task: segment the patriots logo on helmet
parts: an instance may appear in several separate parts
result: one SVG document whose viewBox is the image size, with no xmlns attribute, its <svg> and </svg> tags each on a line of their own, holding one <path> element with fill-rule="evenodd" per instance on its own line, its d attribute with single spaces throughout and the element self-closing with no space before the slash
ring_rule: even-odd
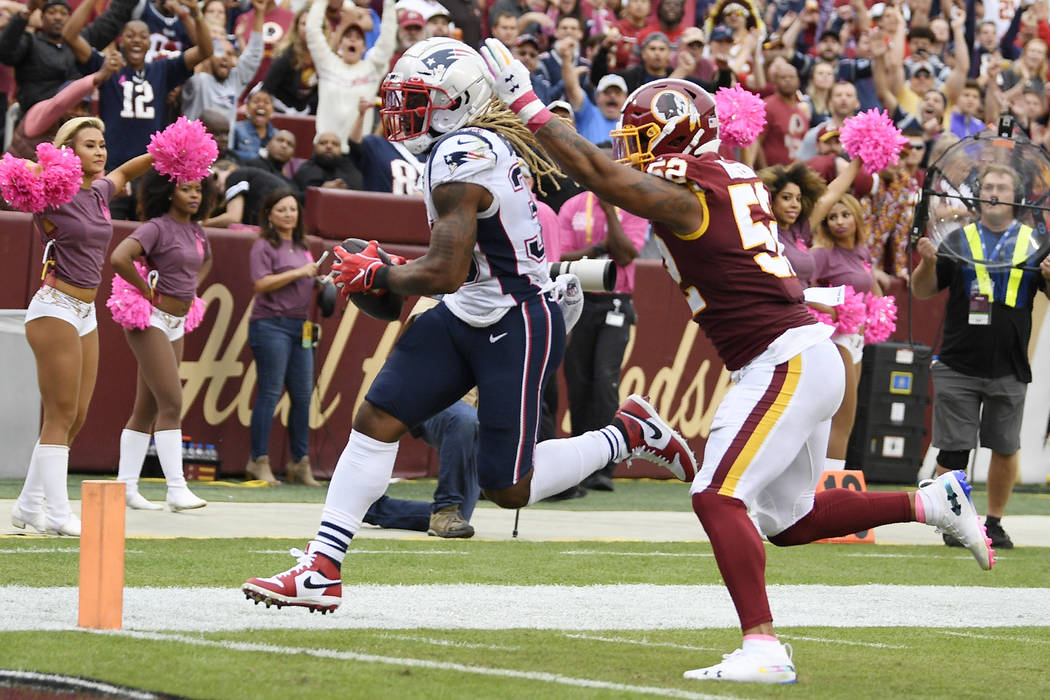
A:
<svg viewBox="0 0 1050 700">
<path fill-rule="evenodd" d="M 422 63 L 429 69 L 434 76 L 440 76 L 450 66 L 457 60 L 464 57 L 469 57 L 470 53 L 455 47 L 450 48 L 441 48 L 428 55 L 422 59 Z"/>
</svg>

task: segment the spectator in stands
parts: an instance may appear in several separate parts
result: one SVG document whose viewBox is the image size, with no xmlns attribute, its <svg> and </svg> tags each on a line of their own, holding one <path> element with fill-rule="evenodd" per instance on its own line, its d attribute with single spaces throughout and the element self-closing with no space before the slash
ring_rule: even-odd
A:
<svg viewBox="0 0 1050 700">
<path fill-rule="evenodd" d="M 620 112 L 628 93 L 627 83 L 619 74 L 605 74 L 598 82 L 593 103 L 580 85 L 578 72 L 569 60 L 571 47 L 567 44 L 572 40 L 566 40 L 560 47 L 563 53 L 562 70 L 562 80 L 565 87 L 565 95 L 575 114 L 575 120 L 578 132 L 591 143 L 598 144 L 610 142 L 610 133 L 615 127 L 619 119 Z"/>
<path fill-rule="evenodd" d="M 777 59 L 768 67 L 769 77 L 774 87 L 774 93 L 764 99 L 766 110 L 766 127 L 757 139 L 756 163 L 762 168 L 777 164 L 786 165 L 796 159 L 809 122 L 809 116 L 802 102 L 799 92 L 799 79 L 797 69 L 785 60 Z"/>
<path fill-rule="evenodd" d="M 696 27 L 689 27 L 684 30 L 679 38 L 679 51 L 677 55 L 676 68 L 683 63 L 691 66 L 687 76 L 705 83 L 715 80 L 720 68 L 713 59 L 704 56 L 706 39 L 702 30 Z M 728 68 L 728 62 L 723 62 L 723 67 Z"/>
<path fill-rule="evenodd" d="M 426 22 L 422 14 L 417 11 L 409 9 L 398 10 L 398 23 L 396 52 L 391 58 L 391 65 L 396 62 L 407 49 L 425 38 L 425 28 Z"/>
<path fill-rule="evenodd" d="M 573 329 L 564 355 L 564 372 L 572 421 L 572 435 L 576 436 L 608 424 L 620 403 L 619 395 L 621 367 L 633 325 L 638 321 L 632 302 L 634 284 L 634 260 L 645 243 L 649 225 L 647 220 L 608 204 L 590 192 L 584 192 L 566 201 L 558 211 L 561 234 L 562 260 L 597 259 L 611 258 L 617 264 L 617 282 L 612 293 L 585 292 L 582 314 Z M 580 486 L 592 490 L 613 491 L 612 474 L 618 463 L 611 462 L 582 481 Z"/>
<path fill-rule="evenodd" d="M 452 35 L 451 18 L 448 10 L 442 6 L 435 6 L 425 18 L 424 38 L 441 37 L 449 37 Z"/>
<path fill-rule="evenodd" d="M 389 142 L 385 137 L 373 134 L 362 134 L 363 117 L 359 117 L 349 136 L 349 157 L 362 176 L 364 190 L 405 195 L 420 195 L 422 191 L 422 178 L 425 155 L 421 157 L 413 154 L 400 142 Z M 359 115 L 374 109 L 375 101 L 362 97 L 359 102 Z"/>
<path fill-rule="evenodd" d="M 197 119 L 204 109 L 211 108 L 226 111 L 231 126 L 236 122 L 237 106 L 240 97 L 251 83 L 261 64 L 263 56 L 263 15 L 261 9 L 267 0 L 252 0 L 254 8 L 261 11 L 256 13 L 252 31 L 244 51 L 239 57 L 235 54 L 233 45 L 226 39 L 213 40 L 214 53 L 204 64 L 205 68 L 195 74 L 184 83 L 181 95 L 183 115 L 190 119 Z"/>
<path fill-rule="evenodd" d="M 675 74 L 670 65 L 671 47 L 669 39 L 661 32 L 652 32 L 646 36 L 641 45 L 641 63 L 615 73 L 624 78 L 629 94 L 642 85 L 661 78 L 672 77 L 688 79 L 688 75 L 684 65 L 679 73 Z M 592 68 L 591 79 L 600 81 L 607 73 L 604 67 L 607 63 L 602 50 L 598 50 Z"/>
<path fill-rule="evenodd" d="M 855 84 L 844 82 L 836 82 L 832 86 L 828 103 L 829 115 L 825 122 L 809 129 L 803 138 L 797 156 L 797 160 L 806 161 L 818 155 L 817 140 L 818 130 L 826 123 L 836 131 L 840 130 L 845 120 L 857 113 L 860 104 Z"/>
<path fill-rule="evenodd" d="M 53 97 L 66 82 L 80 77 L 75 56 L 63 36 L 63 29 L 70 16 L 70 7 L 67 0 L 29 0 L 22 10 L 14 15 L 0 34 L 0 62 L 14 68 L 17 91 L 15 95 L 23 115 L 38 101 Z M 129 17 L 136 0 L 112 0 L 107 10 L 83 30 L 83 38 L 92 47 L 101 49 L 113 41 Z M 42 25 L 36 32 L 26 32 L 30 14 L 40 9 Z M 83 11 L 85 22 L 91 6 Z"/>
<path fill-rule="evenodd" d="M 1047 42 L 1042 38 L 1033 38 L 1026 42 L 1019 58 L 1001 73 L 1000 88 L 1006 90 L 1018 83 L 1035 78 L 1043 82 L 1047 81 L 1047 57 L 1048 53 Z"/>
<path fill-rule="evenodd" d="M 120 134 L 108 142 L 108 168 L 145 152 L 151 135 L 169 123 L 167 97 L 170 92 L 188 79 L 196 65 L 210 57 L 213 47 L 209 32 L 194 0 L 179 0 L 194 12 L 198 36 L 206 37 L 205 41 L 175 57 L 146 61 L 149 45 L 149 30 L 144 22 L 136 20 L 126 23 L 121 35 L 121 48 L 127 65 L 99 86 L 99 115 L 113 135 Z M 63 29 L 63 37 L 70 45 L 83 69 L 94 72 L 101 68 L 106 59 L 79 34 L 87 15 L 78 8 Z"/>
<path fill-rule="evenodd" d="M 247 166 L 259 168 L 284 179 L 288 187 L 298 189 L 293 179 L 296 164 L 293 161 L 296 145 L 296 137 L 290 130 L 278 130 L 272 136 L 258 157 L 246 161 Z"/>
<path fill-rule="evenodd" d="M 331 132 L 319 133 L 315 141 L 313 155 L 298 168 L 294 176 L 294 180 L 299 190 L 305 192 L 308 187 L 318 187 L 330 189 L 348 189 L 359 190 L 363 188 L 362 174 L 348 156 L 342 152 L 342 143 L 338 135 Z"/>
<path fill-rule="evenodd" d="M 982 131 L 987 127 L 983 121 L 982 96 L 980 86 L 976 80 L 967 79 L 954 105 L 950 115 L 950 131 L 958 137 L 963 138 Z"/>
<path fill-rule="evenodd" d="M 449 12 L 451 20 L 455 27 L 461 34 L 461 40 L 473 48 L 478 49 L 482 38 L 482 11 L 474 0 L 443 0 L 442 4 L 446 7 Z"/>
<path fill-rule="evenodd" d="M 508 12 L 501 12 L 496 15 L 491 27 L 490 33 L 492 37 L 497 39 L 509 48 L 513 48 L 516 40 L 519 35 L 517 20 L 513 14 Z M 525 32 L 530 36 L 535 36 Z"/>
<path fill-rule="evenodd" d="M 224 228 L 234 225 L 258 226 L 260 209 L 263 201 L 271 192 L 288 189 L 282 178 L 265 170 L 241 165 L 232 161 L 224 159 L 218 161 L 213 165 L 212 170 L 225 211 L 206 220 L 203 225 L 210 227 Z"/>
<path fill-rule="evenodd" d="M 306 40 L 306 27 L 309 5 L 299 10 L 295 17 L 295 31 L 288 32 L 276 50 L 276 54 L 263 82 L 263 88 L 273 96 L 276 109 L 281 112 L 290 112 L 302 114 L 315 114 L 317 110 L 318 88 L 318 78 Z"/>
<path fill-rule="evenodd" d="M 262 80 L 268 72 L 273 59 L 276 47 L 280 44 L 285 35 L 291 31 L 295 17 L 294 13 L 280 5 L 274 0 L 268 0 L 264 17 L 264 48 L 263 59 L 258 70 L 251 80 L 251 86 Z M 256 10 L 252 9 L 238 17 L 235 24 L 235 34 L 238 46 L 246 46 L 249 34 L 255 23 L 255 16 Z"/>
<path fill-rule="evenodd" d="M 543 33 L 541 28 L 553 26 L 553 21 L 543 12 L 533 10 L 527 0 L 496 0 L 489 10 L 489 18 L 490 34 L 501 41 L 509 48 L 514 37 L 522 33 L 528 33 L 538 37 Z M 497 35 L 495 30 L 500 21 L 500 15 L 508 14 L 515 20 L 515 27 L 512 34 L 505 38 Z"/>
<path fill-rule="evenodd" d="M 809 128 L 815 127 L 827 120 L 830 116 L 830 101 L 831 91 L 834 84 L 834 68 L 832 64 L 821 61 L 815 64 L 808 84 L 803 95 L 803 99 L 810 113 Z"/>
<path fill-rule="evenodd" d="M 312 345 L 304 342 L 304 324 L 308 323 L 314 288 L 319 282 L 318 267 L 308 250 L 301 206 L 295 193 L 282 187 L 268 193 L 261 205 L 259 238 L 252 247 L 249 258 L 249 268 L 255 294 L 249 325 L 249 343 L 256 365 L 258 392 L 252 411 L 251 428 L 251 457 L 246 467 L 247 476 L 274 484 L 280 483 L 273 473 L 269 457 L 269 440 L 277 403 L 286 387 L 290 398 L 290 408 L 287 422 L 291 459 L 284 472 L 290 484 L 296 480 L 310 486 L 320 486 L 313 476 L 308 453 L 310 403 L 314 382 Z"/>
<path fill-rule="evenodd" d="M 651 0 L 627 0 L 620 20 L 606 32 L 599 54 L 606 56 L 602 76 L 607 70 L 620 71 L 641 64 L 640 49 L 640 37 L 649 27 L 649 19 L 651 8 Z M 602 59 L 596 56 L 595 63 L 601 63 Z"/>
<path fill-rule="evenodd" d="M 96 88 L 124 65 L 123 56 L 114 50 L 108 54 L 101 68 L 94 73 L 69 83 L 54 96 L 36 103 L 20 120 L 14 130 L 13 137 L 7 152 L 18 158 L 35 159 L 36 146 L 41 143 L 52 141 L 59 128 L 70 118 L 91 116 L 91 95 Z"/>
<path fill-rule="evenodd" d="M 230 133 L 231 125 L 225 112 L 212 108 L 207 108 L 200 114 L 199 118 L 206 130 L 216 142 L 219 154 L 217 160 L 229 160 L 238 164 L 244 163 L 230 148 Z"/>
<path fill-rule="evenodd" d="M 149 32 L 149 47 L 146 57 L 147 61 L 175 56 L 199 42 L 202 38 L 197 36 L 194 18 L 187 7 L 174 0 L 145 0 L 138 3 L 131 18 L 144 22 Z"/>
<path fill-rule="evenodd" d="M 413 435 L 438 450 L 439 468 L 433 502 L 390 498 L 385 494 L 374 502 L 362 518 L 363 522 L 385 528 L 393 528 L 424 532 L 429 535 L 445 538 L 471 538 L 475 531 L 469 522 L 480 493 L 476 467 L 476 458 L 478 429 L 476 408 L 464 400 L 456 402 L 409 432 Z"/>
<path fill-rule="evenodd" d="M 261 150 L 269 142 L 276 130 L 271 121 L 274 109 L 271 96 L 263 90 L 258 90 L 251 94 L 246 103 L 245 108 L 246 119 L 236 123 L 234 129 L 232 149 L 242 160 L 246 161 L 258 156 Z"/>
<path fill-rule="evenodd" d="M 652 32 L 659 32 L 667 36 L 674 51 L 678 51 L 678 43 L 681 35 L 692 22 L 683 22 L 685 5 L 684 0 L 661 0 L 656 8 L 656 23 L 650 21 L 648 28 L 643 31 L 639 38 L 644 42 L 645 37 Z"/>
<path fill-rule="evenodd" d="M 559 211 L 562 205 L 569 199 L 583 191 L 582 187 L 566 175 L 560 175 L 553 178 L 558 184 L 557 188 L 548 180 L 541 183 L 537 181 L 536 199 L 545 203 L 555 212 Z M 556 116 L 575 129 L 575 116 L 573 108 L 567 101 L 555 101 L 548 104 L 549 110 Z M 542 191 L 538 190 L 542 186 Z"/>
<path fill-rule="evenodd" d="M 335 133 L 345 153 L 348 149 L 347 138 L 357 116 L 359 97 L 374 97 L 377 93 L 380 80 L 386 75 L 394 49 L 396 26 L 396 12 L 394 0 L 384 0 L 380 37 L 373 49 L 364 55 L 363 33 L 359 27 L 350 25 L 339 40 L 337 52 L 332 50 L 324 36 L 322 26 L 326 0 L 314 0 L 308 15 L 306 31 L 307 43 L 319 76 L 319 96 L 316 123 L 316 134 Z M 369 134 L 372 130 L 373 119 L 370 112 L 363 116 L 363 132 Z"/>
<path fill-rule="evenodd" d="M 578 82 L 584 85 L 589 84 L 589 75 L 590 61 L 583 55 L 580 47 L 584 36 L 581 20 L 572 14 L 566 14 L 559 17 L 554 33 L 554 40 L 549 51 L 542 53 L 539 57 L 536 67 L 529 69 L 539 75 L 550 86 L 546 96 L 536 94 L 545 102 L 565 98 L 565 89 L 562 77 L 562 61 L 568 58 L 570 66 L 578 70 Z M 571 47 L 571 53 L 567 57 L 564 50 L 565 46 Z M 534 75 L 533 80 L 534 89 L 537 84 Z"/>
<path fill-rule="evenodd" d="M 182 386 L 178 368 L 183 354 L 186 317 L 196 297 L 199 284 L 209 273 L 213 260 L 206 236 L 199 222 L 208 215 L 214 200 L 214 185 L 211 179 L 177 184 L 158 172 L 152 171 L 140 180 L 137 194 L 139 219 L 145 222 L 116 246 L 109 259 L 115 272 L 153 303 L 147 328 L 125 328 L 124 335 L 138 365 L 135 400 L 131 414 L 120 436 L 118 480 L 124 483 L 127 507 L 138 510 L 160 510 L 163 506 L 149 502 L 138 492 L 138 482 L 152 434 L 167 487 L 167 502 L 173 511 L 201 508 L 208 504 L 188 489 L 183 469 L 182 440 Z M 136 258 L 143 258 L 148 268 L 159 273 L 155 289 L 134 266 Z"/>
<path fill-rule="evenodd" d="M 529 70 L 534 92 L 544 102 L 554 101 L 551 95 L 556 91 L 545 71 L 541 70 L 539 62 L 539 40 L 531 34 L 521 34 L 514 40 L 512 50 L 514 54 Z M 562 87 L 559 73 L 558 86 L 559 91 Z"/>
</svg>

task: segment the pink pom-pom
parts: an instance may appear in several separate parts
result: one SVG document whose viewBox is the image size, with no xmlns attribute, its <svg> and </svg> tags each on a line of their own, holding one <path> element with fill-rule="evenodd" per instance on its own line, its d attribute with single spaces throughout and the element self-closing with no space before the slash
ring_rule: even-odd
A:
<svg viewBox="0 0 1050 700">
<path fill-rule="evenodd" d="M 47 206 L 42 179 L 37 177 L 32 162 L 5 153 L 0 161 L 0 194 L 11 207 L 17 210 L 30 213 L 42 213 Z"/>
<path fill-rule="evenodd" d="M 862 158 L 864 171 L 870 175 L 898 162 L 900 151 L 908 142 L 884 110 L 871 109 L 845 120 L 840 130 L 840 140 L 846 154 L 851 158 Z"/>
<path fill-rule="evenodd" d="M 43 142 L 36 147 L 37 162 L 41 168 L 40 177 L 43 181 L 43 193 L 49 207 L 56 207 L 71 201 L 83 183 L 84 175 L 80 158 L 70 149 L 65 147 L 59 148 L 48 142 Z"/>
<path fill-rule="evenodd" d="M 857 293 L 852 287 L 847 285 L 845 289 L 844 302 L 836 307 L 837 317 L 836 328 L 839 333 L 847 335 L 857 333 L 865 322 L 867 317 L 864 294 Z"/>
<path fill-rule="evenodd" d="M 185 323 L 185 332 L 188 333 L 196 329 L 200 324 L 203 319 L 206 309 L 206 303 L 201 297 L 195 297 L 186 316 Z"/>
<path fill-rule="evenodd" d="M 207 176 L 210 168 L 218 156 L 218 149 L 214 139 L 205 129 L 199 120 L 188 121 L 185 117 L 180 117 L 177 121 L 163 130 L 152 135 L 147 151 L 154 157 L 154 167 L 157 172 L 179 183 L 192 182 L 200 180 Z"/>
<path fill-rule="evenodd" d="M 891 296 L 878 297 L 868 294 L 866 302 L 866 321 L 864 334 L 865 344 L 886 342 L 896 328 L 897 309 L 895 298 Z"/>
<path fill-rule="evenodd" d="M 766 111 L 764 102 L 759 96 L 737 85 L 719 88 L 714 97 L 719 124 L 719 135 L 722 141 L 732 147 L 745 147 L 754 142 L 766 126 Z"/>
<path fill-rule="evenodd" d="M 115 322 L 126 328 L 142 330 L 149 327 L 153 307 L 150 300 L 142 296 L 138 289 L 126 281 L 119 275 L 114 275 L 112 282 L 112 292 L 106 304 L 112 315 Z M 141 261 L 135 261 L 136 271 L 145 278 L 149 273 L 146 267 Z"/>
<path fill-rule="evenodd" d="M 813 307 L 807 306 L 808 312 L 819 322 L 830 326 L 835 327 L 836 323 L 834 319 L 828 314 Z"/>
</svg>

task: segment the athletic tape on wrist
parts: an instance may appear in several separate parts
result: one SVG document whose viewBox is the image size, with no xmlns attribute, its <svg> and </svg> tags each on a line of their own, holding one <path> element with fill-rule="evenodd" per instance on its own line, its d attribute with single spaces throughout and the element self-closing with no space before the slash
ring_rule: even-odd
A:
<svg viewBox="0 0 1050 700">
<path fill-rule="evenodd" d="M 510 109 L 515 112 L 531 131 L 535 133 L 554 116 L 534 92 L 530 90 L 512 103 Z"/>
</svg>

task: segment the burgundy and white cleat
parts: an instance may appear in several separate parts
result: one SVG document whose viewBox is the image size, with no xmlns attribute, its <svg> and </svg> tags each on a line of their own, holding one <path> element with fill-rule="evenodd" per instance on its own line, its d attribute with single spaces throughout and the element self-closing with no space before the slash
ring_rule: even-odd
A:
<svg viewBox="0 0 1050 700">
<path fill-rule="evenodd" d="M 677 479 L 691 483 L 697 471 L 697 460 L 684 438 L 661 418 L 654 407 L 641 396 L 634 394 L 626 399 L 613 417 L 625 426 L 628 437 L 629 458 L 638 457 L 667 468 Z"/>
<path fill-rule="evenodd" d="M 306 552 L 293 548 L 289 553 L 298 559 L 296 566 L 284 572 L 268 578 L 251 578 L 243 584 L 242 589 L 247 598 L 266 605 L 305 607 L 312 612 L 319 611 L 323 614 L 336 610 L 341 601 L 341 574 L 339 566 L 330 558 L 317 552 L 311 552 L 309 546 Z"/>
</svg>

